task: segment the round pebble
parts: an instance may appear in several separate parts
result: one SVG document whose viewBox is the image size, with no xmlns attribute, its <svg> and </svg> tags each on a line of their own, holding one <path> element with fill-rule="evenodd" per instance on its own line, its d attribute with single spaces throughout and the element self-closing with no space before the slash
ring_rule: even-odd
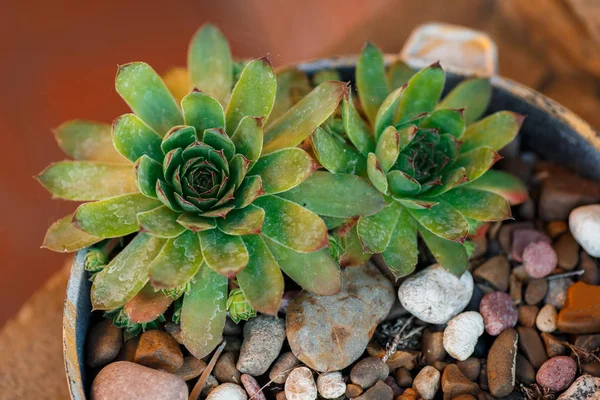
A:
<svg viewBox="0 0 600 400">
<path fill-rule="evenodd" d="M 547 242 L 549 245 L 551 242 L 550 238 L 544 233 L 533 229 L 518 229 L 513 232 L 512 249 L 512 258 L 519 262 L 523 260 L 523 253 L 525 249 L 530 243 L 539 242 Z"/>
<path fill-rule="evenodd" d="M 312 372 L 308 367 L 298 367 L 291 371 L 285 383 L 285 394 L 287 400 L 315 400 L 317 397 L 317 387 L 314 380 Z"/>
<path fill-rule="evenodd" d="M 427 366 L 422 369 L 414 379 L 413 383 L 413 387 L 419 394 L 424 400 L 433 400 L 440 386 L 440 379 L 441 375 L 439 371 L 435 368 L 431 366 Z"/>
<path fill-rule="evenodd" d="M 232 383 L 224 383 L 211 390 L 206 400 L 247 400 L 248 397 L 245 391 L 239 385 Z"/>
<path fill-rule="evenodd" d="M 273 365 L 269 373 L 269 379 L 275 383 L 280 384 L 285 383 L 290 371 L 297 366 L 300 365 L 300 362 L 291 351 L 281 354 L 278 358 Z"/>
<path fill-rule="evenodd" d="M 577 364 L 573 359 L 567 356 L 558 356 L 550 359 L 543 364 L 538 371 L 536 377 L 536 382 L 543 387 L 551 390 L 557 392 L 563 391 L 569 387 L 573 381 L 575 377 L 577 369 Z"/>
<path fill-rule="evenodd" d="M 460 361 L 463 361 L 473 354 L 478 338 L 484 333 L 484 324 L 482 316 L 478 312 L 468 311 L 460 314 L 449 321 L 447 326 L 444 331 L 443 336 L 443 345 L 445 349 L 451 356 Z"/>
<path fill-rule="evenodd" d="M 569 218 L 569 227 L 574 238 L 591 257 L 600 257 L 600 204 L 593 204 L 595 205 L 590 205 L 578 207 L 571 211 Z"/>
<path fill-rule="evenodd" d="M 93 368 L 99 368 L 106 365 L 117 357 L 121 349 L 123 341 L 123 335 L 121 329 L 113 325 L 111 320 L 103 320 L 97 324 L 92 328 L 87 336 L 86 349 L 86 356 L 85 360 L 87 365 Z"/>
<path fill-rule="evenodd" d="M 550 333 L 556 331 L 557 313 L 556 308 L 551 304 L 546 304 L 539 312 L 536 318 L 536 326 L 541 332 L 545 332 Z"/>
<path fill-rule="evenodd" d="M 369 357 L 361 360 L 350 370 L 350 380 L 361 387 L 366 390 L 372 386 L 379 380 L 384 380 L 389 374 L 389 366 L 379 358 L 373 357 Z"/>
<path fill-rule="evenodd" d="M 265 373 L 278 356 L 286 338 L 285 323 L 282 319 L 265 315 L 259 315 L 244 324 L 243 333 L 244 339 L 238 360 L 236 366 L 239 371 L 245 373 L 255 376 L 261 375 Z"/>
<path fill-rule="evenodd" d="M 267 400 L 262 390 L 260 385 L 258 383 L 255 378 L 247 374 L 243 374 L 240 379 L 244 388 L 250 397 L 254 400 Z"/>
<path fill-rule="evenodd" d="M 218 380 L 222 383 L 230 383 L 241 384 L 241 375 L 240 371 L 236 367 L 236 363 L 238 354 L 233 352 L 225 352 L 221 354 L 215 365 L 213 373 Z"/>
<path fill-rule="evenodd" d="M 339 372 L 332 372 L 324 373 L 318 376 L 317 381 L 317 386 L 318 392 L 323 398 L 328 399 L 334 399 L 339 397 L 343 395 L 346 391 L 346 385 L 343 378 L 342 373 L 338 371 Z"/>
<path fill-rule="evenodd" d="M 518 318 L 518 312 L 513 303 L 509 295 L 503 292 L 491 292 L 484 296 L 480 304 L 480 313 L 483 317 L 485 328 L 489 335 L 496 336 L 506 329 L 514 327 L 516 325 Z"/>
<path fill-rule="evenodd" d="M 541 241 L 539 242 L 534 242 L 527 245 L 524 250 L 522 256 L 525 268 L 528 274 L 533 278 L 543 278 L 550 274 L 556 267 L 558 261 L 556 252 L 550 244 L 546 242 Z"/>
</svg>

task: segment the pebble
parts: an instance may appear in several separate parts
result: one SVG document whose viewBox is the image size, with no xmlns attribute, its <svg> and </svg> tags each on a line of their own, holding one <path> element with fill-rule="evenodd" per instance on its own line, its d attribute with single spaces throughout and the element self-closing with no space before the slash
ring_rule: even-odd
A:
<svg viewBox="0 0 600 400">
<path fill-rule="evenodd" d="M 597 351 L 600 347 L 600 334 L 593 334 L 591 335 L 579 335 L 575 340 L 574 344 L 579 347 L 589 352 Z"/>
<path fill-rule="evenodd" d="M 406 310 L 423 321 L 435 324 L 443 324 L 459 313 L 467 306 L 473 292 L 473 278 L 467 270 L 459 279 L 439 265 L 435 264 L 409 277 L 403 282 L 398 291 L 399 299 Z"/>
<path fill-rule="evenodd" d="M 533 366 L 536 369 L 540 368 L 543 363 L 546 362 L 548 358 L 540 337 L 534 328 L 522 327 L 518 327 L 517 329 L 519 336 L 519 347 L 521 351 L 527 358 Z"/>
<path fill-rule="evenodd" d="M 214 368 L 213 373 L 219 382 L 224 383 L 230 383 L 241 384 L 241 373 L 236 367 L 236 362 L 238 358 L 238 354 L 234 352 L 223 352 L 218 359 L 216 363 Z"/>
<path fill-rule="evenodd" d="M 576 379 L 566 391 L 559 396 L 557 400 L 598 400 L 600 397 L 600 378 L 589 376 L 591 375 L 582 375 Z"/>
<path fill-rule="evenodd" d="M 123 334 L 121 329 L 113 325 L 111 320 L 102 320 L 91 329 L 86 339 L 86 358 L 85 356 L 86 365 L 92 368 L 100 368 L 106 365 L 112 361 L 118 356 L 122 346 L 123 340 Z"/>
<path fill-rule="evenodd" d="M 396 398 L 395 400 L 417 400 L 418 398 L 418 394 L 415 390 L 411 388 L 407 388 L 403 393 L 403 394 Z"/>
<path fill-rule="evenodd" d="M 382 381 L 378 381 L 375 385 L 353 400 L 393 400 L 393 392 L 391 388 L 387 384 Z"/>
<path fill-rule="evenodd" d="M 480 313 L 484 321 L 486 332 L 492 336 L 496 336 L 506 329 L 514 327 L 518 320 L 518 312 L 513 304 L 509 295 L 503 292 L 492 292 L 484 296 L 480 305 Z"/>
<path fill-rule="evenodd" d="M 287 352 L 280 355 L 273 365 L 270 371 L 269 376 L 270 380 L 277 384 L 284 384 L 291 370 L 300 365 L 300 361 L 296 358 L 292 352 Z"/>
<path fill-rule="evenodd" d="M 453 400 L 477 400 L 477 398 L 469 394 L 463 394 L 458 396 L 457 396 L 452 399 Z"/>
<path fill-rule="evenodd" d="M 260 385 L 258 383 L 255 378 L 247 374 L 243 374 L 240 378 L 243 386 L 248 395 L 254 400 L 267 400 L 262 390 Z"/>
<path fill-rule="evenodd" d="M 551 358 L 557 356 L 565 355 L 567 352 L 567 347 L 557 338 L 549 333 L 542 332 L 540 336 L 544 344 L 547 356 Z"/>
<path fill-rule="evenodd" d="M 242 345 L 236 367 L 238 371 L 252 375 L 257 376 L 264 374 L 278 356 L 280 352 L 286 337 L 285 324 L 283 320 L 278 318 L 262 314 L 245 323 L 243 330 L 244 339 Z"/>
<path fill-rule="evenodd" d="M 487 365 L 487 378 L 490 393 L 494 396 L 501 398 L 510 394 L 513 390 L 515 385 L 516 369 L 516 362 L 518 335 L 514 329 L 506 329 L 499 335 L 493 343 L 488 354 Z"/>
<path fill-rule="evenodd" d="M 572 235 L 568 231 L 559 237 L 553 245 L 554 250 L 557 256 L 557 265 L 562 268 L 569 271 L 573 270 L 576 267 L 579 260 L 579 245 Z"/>
<path fill-rule="evenodd" d="M 345 393 L 346 397 L 350 398 L 354 398 L 359 396 L 359 395 L 363 393 L 363 389 L 359 386 L 351 383 L 346 385 L 346 389 Z"/>
<path fill-rule="evenodd" d="M 573 280 L 567 277 L 567 278 L 550 279 L 548 285 L 548 290 L 547 294 L 545 298 L 545 302 L 548 303 L 553 304 L 557 309 L 561 309 L 563 307 L 566 300 L 568 288 L 573 284 Z"/>
<path fill-rule="evenodd" d="M 531 305 L 524 305 L 518 308 L 518 312 L 519 314 L 518 319 L 520 324 L 527 327 L 534 327 L 535 323 L 539 309 L 537 306 Z"/>
<path fill-rule="evenodd" d="M 397 368 L 404 367 L 410 370 L 414 369 L 417 365 L 421 356 L 421 352 L 414 350 L 399 350 L 394 353 L 386 362 L 386 363 L 392 371 Z"/>
<path fill-rule="evenodd" d="M 517 381 L 526 385 L 529 385 L 535 382 L 535 378 L 536 374 L 535 370 L 531 364 L 522 354 L 518 353 L 516 360 L 516 371 L 515 373 Z"/>
<path fill-rule="evenodd" d="M 472 381 L 476 381 L 479 376 L 481 368 L 481 363 L 479 359 L 474 357 L 471 357 L 463 361 L 458 361 L 456 364 L 464 376 L 468 379 Z"/>
<path fill-rule="evenodd" d="M 285 383 L 285 395 L 287 400 L 315 400 L 317 397 L 317 388 L 313 376 L 312 371 L 306 367 L 298 367 L 291 371 Z"/>
<path fill-rule="evenodd" d="M 150 330 L 142 333 L 135 353 L 134 360 L 137 363 L 148 367 L 173 373 L 179 369 L 183 364 L 183 355 L 179 345 L 172 336 L 165 332 L 158 330 Z"/>
<path fill-rule="evenodd" d="M 460 361 L 465 360 L 472 355 L 479 337 L 484 333 L 484 321 L 481 315 L 474 311 L 468 311 L 460 314 L 450 320 L 443 333 L 443 346 L 448 353 L 454 358 Z"/>
<path fill-rule="evenodd" d="M 369 357 L 361 360 L 350 370 L 350 378 L 351 382 L 360 386 L 365 390 L 374 385 L 377 381 L 385 379 L 389 374 L 389 366 L 379 358 L 373 357 Z"/>
<path fill-rule="evenodd" d="M 553 239 L 557 238 L 568 230 L 568 224 L 563 220 L 555 220 L 549 222 L 546 227 L 546 231 L 549 236 Z"/>
<path fill-rule="evenodd" d="M 247 400 L 248 396 L 242 387 L 236 384 L 232 383 L 224 383 L 219 385 L 210 391 L 206 400 Z"/>
<path fill-rule="evenodd" d="M 545 304 L 540 311 L 537 316 L 536 321 L 536 326 L 541 332 L 545 332 L 550 333 L 556 331 L 557 312 L 555 307 L 551 304 Z"/>
<path fill-rule="evenodd" d="M 399 386 L 404 388 L 408 388 L 412 386 L 413 380 L 412 376 L 410 372 L 407 368 L 402 367 L 395 370 L 395 377 L 396 381 Z"/>
<path fill-rule="evenodd" d="M 503 250 L 507 254 L 511 254 L 512 250 L 512 242 L 513 232 L 519 229 L 528 229 L 533 228 L 533 224 L 528 221 L 521 221 L 523 222 L 503 223 L 498 233 L 497 237 Z"/>
<path fill-rule="evenodd" d="M 432 400 L 435 396 L 440 387 L 440 379 L 441 375 L 439 371 L 435 368 L 431 366 L 425 366 L 416 376 L 413 381 L 413 387 L 424 400 Z"/>
<path fill-rule="evenodd" d="M 441 387 L 445 397 L 453 399 L 458 395 L 465 394 L 476 395 L 479 391 L 479 386 L 465 377 L 456 364 L 449 364 L 444 370 L 441 380 Z"/>
<path fill-rule="evenodd" d="M 339 397 L 343 395 L 346 391 L 346 386 L 341 372 L 337 371 L 338 372 L 330 372 L 321 374 L 317 378 L 317 386 L 318 392 L 323 398 L 328 399 L 334 399 Z"/>
<path fill-rule="evenodd" d="M 536 377 L 537 383 L 543 387 L 556 392 L 562 391 L 568 388 L 574 380 L 577 370 L 577 364 L 571 357 L 565 356 L 558 356 L 550 359 L 543 364 L 538 371 Z"/>
<path fill-rule="evenodd" d="M 557 321 L 557 328 L 566 333 L 584 334 L 591 333 L 600 333 L 600 307 L 597 306 L 600 304 L 600 286 L 594 286 L 581 282 L 577 282 L 569 287 L 564 308 L 560 311 Z"/>
<path fill-rule="evenodd" d="M 184 380 L 178 376 L 139 365 L 131 362 L 123 361 L 119 361 L 110 364 L 103 368 L 98 374 L 93 381 L 89 397 L 93 400 L 112 400 L 117 399 L 140 400 L 160 400 L 164 399 L 183 400 L 188 400 L 188 389 Z"/>
<path fill-rule="evenodd" d="M 591 204 L 600 201 L 600 188 L 597 182 L 582 178 L 572 173 L 560 169 L 559 172 L 553 172 L 549 179 L 545 179 L 542 185 L 538 206 L 538 212 L 540 217 L 544 220 L 567 220 L 569 214 L 574 208 L 583 204 Z"/>
<path fill-rule="evenodd" d="M 569 227 L 572 234 L 575 239 L 588 254 L 593 257 L 600 257 L 600 204 L 592 204 L 594 205 L 581 206 L 572 210 L 569 216 Z"/>
<path fill-rule="evenodd" d="M 482 280 L 492 285 L 496 290 L 505 292 L 508 288 L 509 282 L 510 266 L 507 259 L 504 255 L 499 255 L 489 259 L 476 269 L 473 274 L 473 278 L 476 280 Z"/>
<path fill-rule="evenodd" d="M 165 331 L 171 335 L 176 341 L 178 344 L 183 345 L 183 338 L 181 329 L 180 325 L 172 322 L 167 322 L 164 327 Z"/>
<path fill-rule="evenodd" d="M 588 255 L 585 251 L 580 251 L 580 266 L 585 272 L 580 276 L 579 280 L 585 283 L 592 285 L 598 285 L 600 282 L 600 273 L 598 265 L 595 260 Z"/>
<path fill-rule="evenodd" d="M 438 331 L 433 331 L 427 328 L 423 333 L 421 340 L 421 348 L 424 357 L 427 364 L 432 365 L 437 361 L 443 360 L 446 356 L 446 351 L 444 347 L 443 340 L 444 332 Z"/>
<path fill-rule="evenodd" d="M 520 281 L 515 274 L 511 274 L 509 280 L 509 295 L 516 306 L 522 303 L 523 299 L 522 289 L 523 285 L 521 279 Z"/>
<path fill-rule="evenodd" d="M 209 374 L 206 380 L 201 389 L 201 396 L 206 396 L 214 389 L 219 386 L 219 383 L 215 377 L 211 374 Z"/>
<path fill-rule="evenodd" d="M 404 390 L 397 384 L 394 377 L 390 376 L 389 376 L 385 378 L 384 383 L 389 386 L 392 390 L 394 398 L 400 395 L 401 395 Z"/>
<path fill-rule="evenodd" d="M 185 356 L 182 365 L 178 370 L 173 373 L 180 377 L 185 381 L 193 379 L 201 375 L 205 369 L 207 365 L 204 361 L 200 360 L 193 356 Z"/>
<path fill-rule="evenodd" d="M 479 385 L 482 390 L 489 390 L 488 380 L 487 367 L 487 360 L 482 360 L 481 365 L 480 373 L 478 381 Z"/>
<path fill-rule="evenodd" d="M 522 256 L 525 269 L 531 278 L 543 278 L 550 274 L 557 266 L 557 255 L 551 244 L 541 241 L 539 242 L 534 242 L 527 245 L 523 252 Z"/>
<path fill-rule="evenodd" d="M 294 298 L 288 307 L 286 319 L 288 341 L 291 349 L 298 359 L 314 370 L 322 372 L 342 370 L 357 360 L 364 352 L 378 324 L 383 321 L 388 314 L 395 300 L 394 289 L 390 281 L 383 276 L 375 266 L 368 264 L 359 268 L 346 268 L 342 271 L 343 285 L 340 293 L 329 296 L 319 296 L 304 291 Z"/>
<path fill-rule="evenodd" d="M 529 305 L 535 305 L 539 303 L 543 300 L 546 295 L 548 291 L 548 281 L 545 279 L 535 279 L 530 281 L 527 285 L 525 292 L 525 302 Z"/>
<path fill-rule="evenodd" d="M 582 372 L 591 375 L 595 377 L 600 377 L 600 362 L 596 361 L 591 363 L 585 364 L 582 367 Z"/>
<path fill-rule="evenodd" d="M 530 243 L 541 242 L 551 243 L 551 239 L 544 233 L 533 229 L 529 229 L 517 229 L 513 231 L 512 240 L 511 258 L 519 262 L 523 261 L 523 253 L 525 249 Z"/>
</svg>

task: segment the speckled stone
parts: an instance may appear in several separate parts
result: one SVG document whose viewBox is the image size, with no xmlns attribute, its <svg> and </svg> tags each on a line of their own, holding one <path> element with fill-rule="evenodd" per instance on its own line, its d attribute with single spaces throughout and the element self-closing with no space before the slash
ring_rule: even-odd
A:
<svg viewBox="0 0 600 400">
<path fill-rule="evenodd" d="M 291 371 L 285 383 L 285 394 L 287 400 L 315 400 L 317 397 L 317 387 L 313 377 L 312 371 L 306 367 L 298 367 Z"/>
<path fill-rule="evenodd" d="M 351 382 L 360 386 L 364 389 L 367 389 L 374 385 L 377 381 L 385 379 L 389 374 L 389 369 L 388 365 L 378 358 L 374 357 L 369 357 L 358 361 L 350 371 L 350 378 Z"/>
<path fill-rule="evenodd" d="M 460 361 L 465 360 L 472 355 L 479 337 L 484 333 L 484 322 L 482 317 L 479 313 L 472 311 L 468 311 L 460 314 L 451 319 L 444 331 L 443 336 L 443 345 L 446 350 L 451 356 Z"/>
<path fill-rule="evenodd" d="M 577 370 L 577 364 L 571 357 L 565 356 L 557 356 L 546 361 L 540 368 L 537 373 L 536 378 L 537 383 L 546 388 L 556 392 L 562 391 L 568 388 L 574 380 Z"/>
<path fill-rule="evenodd" d="M 557 255 L 553 248 L 549 243 L 541 241 L 528 244 L 523 251 L 522 257 L 525 269 L 531 278 L 543 278 L 550 274 L 557 266 Z"/>
<path fill-rule="evenodd" d="M 323 398 L 328 399 L 335 399 L 343 395 L 346 391 L 346 384 L 343 377 L 341 372 L 337 371 L 335 372 L 331 372 L 320 374 L 317 378 L 317 386 L 318 392 Z"/>
<path fill-rule="evenodd" d="M 419 394 L 424 400 L 432 400 L 435 396 L 440 387 L 440 379 L 441 375 L 439 371 L 435 368 L 431 366 L 425 366 L 416 376 L 413 381 L 413 387 Z"/>
<path fill-rule="evenodd" d="M 244 338 L 236 366 L 237 370 L 254 376 L 258 376 L 265 373 L 278 356 L 280 352 L 286 337 L 285 328 L 285 322 L 281 319 L 262 314 L 245 323 L 243 330 Z"/>
<path fill-rule="evenodd" d="M 517 332 L 513 329 L 506 329 L 498 336 L 492 345 L 489 352 L 487 362 L 487 377 L 489 389 L 492 395 L 499 398 L 506 396 L 512 392 L 515 386 L 516 368 L 516 360 L 518 336 Z"/>
<path fill-rule="evenodd" d="M 600 399 L 600 378 L 589 376 L 591 375 L 582 375 L 576 379 L 574 383 L 563 393 L 559 396 L 557 400 L 596 400 Z"/>
<path fill-rule="evenodd" d="M 493 336 L 499 335 L 502 331 L 515 326 L 518 320 L 518 312 L 513 304 L 509 295 L 503 292 L 493 292 L 485 295 L 480 304 L 480 314 L 482 315 L 487 333 Z"/>
</svg>

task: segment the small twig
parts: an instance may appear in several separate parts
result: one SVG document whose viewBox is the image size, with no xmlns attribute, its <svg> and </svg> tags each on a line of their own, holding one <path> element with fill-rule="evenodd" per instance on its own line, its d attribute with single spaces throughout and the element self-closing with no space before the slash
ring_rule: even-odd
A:
<svg viewBox="0 0 600 400">
<path fill-rule="evenodd" d="M 414 319 L 414 316 L 410 316 L 403 324 L 398 333 L 394 335 L 393 339 L 386 352 L 382 359 L 384 363 L 395 353 L 399 345 L 403 341 L 405 341 L 416 334 L 423 330 L 426 327 L 424 326 L 414 328 L 405 335 L 403 333 L 412 323 Z"/>
<path fill-rule="evenodd" d="M 189 400 L 197 400 L 208 377 L 212 371 L 218 359 L 225 347 L 227 341 L 223 341 L 221 345 L 217 349 L 213 355 L 209 363 L 201 375 L 199 379 L 195 385 L 189 397 Z"/>
<path fill-rule="evenodd" d="M 578 276 L 584 274 L 585 271 L 583 270 L 576 270 L 578 271 L 573 271 L 564 273 L 547 276 L 546 279 L 549 280 L 559 279 L 574 276 Z"/>
<path fill-rule="evenodd" d="M 581 370 L 581 358 L 583 358 L 583 364 L 590 362 L 591 359 L 595 361 L 600 362 L 600 358 L 592 352 L 590 352 L 581 347 L 572 344 L 568 342 L 561 342 L 571 350 L 573 354 L 577 359 L 577 363 L 580 370 Z"/>
<path fill-rule="evenodd" d="M 252 400 L 257 394 L 262 392 L 264 395 L 264 389 L 268 387 L 271 383 L 273 383 L 275 379 L 286 374 L 290 372 L 298 366 L 294 367 L 293 367 L 287 370 L 285 370 L 276 375 L 273 379 L 269 380 L 266 384 L 261 387 L 260 387 L 259 391 L 250 397 L 249 400 Z"/>
</svg>

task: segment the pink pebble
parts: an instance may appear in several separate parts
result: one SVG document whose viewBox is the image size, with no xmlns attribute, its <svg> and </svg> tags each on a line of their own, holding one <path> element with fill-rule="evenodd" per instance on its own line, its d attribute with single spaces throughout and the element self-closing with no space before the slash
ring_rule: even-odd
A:
<svg viewBox="0 0 600 400">
<path fill-rule="evenodd" d="M 262 389 L 255 379 L 255 378 L 250 375 L 246 374 L 241 374 L 241 381 L 246 391 L 251 398 L 255 400 L 266 400 L 264 393 L 263 394 Z"/>
<path fill-rule="evenodd" d="M 537 373 L 536 378 L 537 383 L 543 387 L 551 390 L 555 392 L 560 392 L 568 388 L 574 380 L 577 369 L 577 364 L 573 359 L 567 356 L 557 356 L 546 361 L 540 368 Z"/>
<path fill-rule="evenodd" d="M 541 241 L 531 243 L 526 246 L 523 252 L 522 257 L 526 271 L 531 277 L 536 279 L 543 278 L 550 274 L 557 267 L 557 255 L 551 245 L 545 242 Z"/>
<path fill-rule="evenodd" d="M 512 251 L 511 258 L 517 261 L 522 261 L 522 255 L 524 250 L 530 243 L 537 242 L 545 242 L 549 244 L 551 243 L 551 239 L 547 235 L 542 232 L 538 231 L 534 229 L 518 229 L 513 232 L 512 241 Z"/>
<path fill-rule="evenodd" d="M 483 296 L 479 308 L 480 313 L 484 319 L 484 323 L 487 333 L 493 336 L 496 336 L 506 329 L 514 327 L 516 325 L 518 318 L 518 312 L 512 301 L 511 297 L 507 294 L 503 292 L 492 292 Z"/>
</svg>

